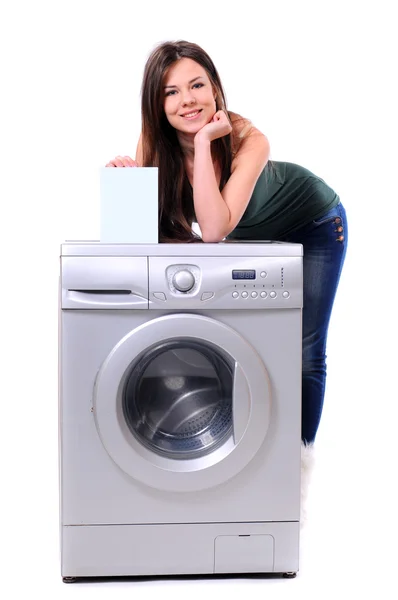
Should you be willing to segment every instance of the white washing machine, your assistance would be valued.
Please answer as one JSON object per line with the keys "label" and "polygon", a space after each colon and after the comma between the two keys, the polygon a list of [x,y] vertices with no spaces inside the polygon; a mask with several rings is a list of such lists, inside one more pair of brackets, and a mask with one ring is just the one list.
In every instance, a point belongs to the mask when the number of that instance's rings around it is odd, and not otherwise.
{"label": "white washing machine", "polygon": [[225,243],[215,244],[175,244],[133,245],[89,243],[68,243],[61,246],[60,337],[60,407],[61,562],[64,582],[80,577],[242,573],[279,573],[294,576],[299,567],[302,308],[302,245],[282,243]]}

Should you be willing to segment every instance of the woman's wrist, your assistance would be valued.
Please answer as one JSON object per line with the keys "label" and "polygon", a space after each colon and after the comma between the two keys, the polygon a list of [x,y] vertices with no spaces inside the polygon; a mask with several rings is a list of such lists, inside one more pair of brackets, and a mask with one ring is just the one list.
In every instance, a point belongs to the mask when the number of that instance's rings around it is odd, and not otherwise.
{"label": "woman's wrist", "polygon": [[194,142],[195,150],[202,147],[207,148],[205,147],[210,147],[211,143],[211,141],[206,137],[207,136],[200,131],[195,135]]}

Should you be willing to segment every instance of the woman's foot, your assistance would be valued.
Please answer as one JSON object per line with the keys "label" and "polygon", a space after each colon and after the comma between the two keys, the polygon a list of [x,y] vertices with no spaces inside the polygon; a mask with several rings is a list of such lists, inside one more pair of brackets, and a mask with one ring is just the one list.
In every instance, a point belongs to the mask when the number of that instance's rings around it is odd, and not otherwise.
{"label": "woman's foot", "polygon": [[301,445],[301,512],[300,521],[301,529],[304,525],[307,518],[306,508],[308,491],[315,463],[314,443],[306,444],[302,442]]}

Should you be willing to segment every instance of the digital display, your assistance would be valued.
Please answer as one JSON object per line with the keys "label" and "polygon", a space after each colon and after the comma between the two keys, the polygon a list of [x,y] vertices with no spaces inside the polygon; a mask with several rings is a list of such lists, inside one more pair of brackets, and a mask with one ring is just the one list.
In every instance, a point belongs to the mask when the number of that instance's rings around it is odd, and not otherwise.
{"label": "digital display", "polygon": [[256,274],[255,270],[233,270],[232,273],[232,279],[237,280],[253,280],[256,278]]}

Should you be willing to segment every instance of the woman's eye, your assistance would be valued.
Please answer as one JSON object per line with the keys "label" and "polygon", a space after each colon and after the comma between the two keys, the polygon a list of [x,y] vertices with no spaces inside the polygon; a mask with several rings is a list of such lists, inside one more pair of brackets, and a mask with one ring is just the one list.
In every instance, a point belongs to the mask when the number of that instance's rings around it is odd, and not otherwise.
{"label": "woman's eye", "polygon": [[[167,92],[166,91],[165,96],[169,96],[174,95],[177,93],[177,90],[171,90]],[[191,86],[194,88],[200,88],[204,86],[204,84],[202,83],[198,83]]]}

